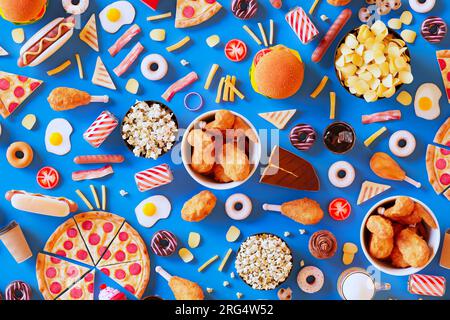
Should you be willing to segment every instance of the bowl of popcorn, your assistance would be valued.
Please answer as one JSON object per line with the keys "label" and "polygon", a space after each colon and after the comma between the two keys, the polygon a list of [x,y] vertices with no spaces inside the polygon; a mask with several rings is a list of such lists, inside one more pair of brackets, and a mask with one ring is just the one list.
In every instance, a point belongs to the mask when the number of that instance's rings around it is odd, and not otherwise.
{"label": "bowl of popcorn", "polygon": [[377,21],[370,27],[365,24],[349,32],[338,44],[335,54],[335,70],[338,78],[342,86],[352,94],[369,102],[374,102],[380,99],[388,98],[392,97],[403,84],[410,84],[413,80],[413,76],[411,72],[410,53],[405,41],[401,37],[398,33],[388,27],[381,21]]}
{"label": "bowl of popcorn", "polygon": [[191,177],[200,184],[211,189],[224,190],[236,187],[247,181],[256,171],[261,155],[261,144],[256,130],[250,121],[238,113],[227,110],[214,110],[201,115],[191,122],[184,134],[181,144],[181,152],[183,164]]}
{"label": "bowl of popcorn", "polygon": [[156,101],[137,101],[128,111],[124,117],[121,128],[121,136],[129,150],[137,157],[150,158],[155,160],[172,149],[176,142],[178,137],[178,122],[172,110],[164,104]]}
{"label": "bowl of popcorn", "polygon": [[269,233],[260,233],[248,237],[240,246],[236,256],[235,267],[238,275],[246,284],[256,290],[272,290],[283,284],[289,277],[292,271],[293,265],[293,259],[291,250],[284,240],[277,236]]}

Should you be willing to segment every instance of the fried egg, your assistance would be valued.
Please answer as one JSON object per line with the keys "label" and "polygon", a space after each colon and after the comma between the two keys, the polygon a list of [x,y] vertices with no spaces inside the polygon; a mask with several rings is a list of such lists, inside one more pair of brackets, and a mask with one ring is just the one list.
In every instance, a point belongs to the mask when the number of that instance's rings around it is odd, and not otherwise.
{"label": "fried egg", "polygon": [[417,89],[414,102],[415,112],[417,116],[423,118],[427,120],[432,120],[437,118],[440,114],[440,108],[439,101],[442,95],[442,93],[438,86],[432,83],[424,83]]}
{"label": "fried egg", "polygon": [[131,24],[135,17],[135,9],[130,2],[126,1],[117,1],[107,6],[100,12],[99,17],[102,27],[106,32],[111,33],[115,33],[124,25]]}
{"label": "fried egg", "polygon": [[135,209],[135,213],[137,217],[139,223],[144,227],[148,228],[152,227],[155,223],[161,219],[166,219],[170,215],[171,209],[171,204],[169,200],[164,196],[160,195],[156,195],[148,198],[139,203],[139,204]]}
{"label": "fried egg", "polygon": [[48,124],[45,135],[45,142],[46,150],[51,153],[58,155],[64,155],[71,151],[71,144],[70,137],[73,131],[71,124],[66,120],[62,118],[58,118],[54,119]]}

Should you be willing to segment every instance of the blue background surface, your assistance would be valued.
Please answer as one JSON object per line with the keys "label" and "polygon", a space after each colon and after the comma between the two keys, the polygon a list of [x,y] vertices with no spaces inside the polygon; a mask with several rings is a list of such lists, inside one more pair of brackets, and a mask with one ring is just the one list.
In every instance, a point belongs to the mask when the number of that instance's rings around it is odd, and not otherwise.
{"label": "blue background surface", "polygon": [[[424,201],[438,216],[442,234],[450,226],[449,203],[443,196],[437,196],[427,181],[425,165],[425,151],[436,131],[450,113],[435,55],[435,50],[448,48],[450,36],[439,45],[430,45],[419,34],[421,21],[427,16],[415,13],[410,28],[419,33],[416,42],[410,45],[414,83],[403,88],[414,95],[415,89],[424,82],[435,82],[444,93],[441,102],[441,116],[432,122],[415,117],[413,106],[405,107],[391,99],[369,104],[347,93],[338,83],[333,67],[332,56],[336,46],[336,41],[320,64],[315,64],[309,59],[318,41],[303,46],[283,18],[289,8],[301,4],[307,12],[313,0],[301,1],[285,0],[281,10],[273,9],[268,0],[261,1],[257,17],[245,23],[259,35],[257,22],[262,22],[268,35],[270,18],[275,20],[275,43],[287,45],[299,51],[306,65],[305,82],[297,95],[284,101],[269,100],[253,92],[249,84],[248,71],[254,54],[260,49],[242,28],[243,22],[235,18],[230,11],[230,1],[221,0],[224,7],[217,15],[205,23],[189,29],[174,29],[174,18],[148,23],[145,18],[155,13],[137,0],[132,2],[137,10],[136,21],[144,31],[136,38],[145,45],[145,54],[160,53],[169,61],[169,74],[160,82],[149,82],[142,76],[137,63],[120,79],[112,72],[135,43],[135,39],[113,59],[106,50],[127,27],[112,35],[103,31],[97,18],[101,55],[119,90],[113,91],[90,84],[97,54],[78,38],[78,33],[57,53],[39,67],[19,69],[16,64],[20,47],[12,41],[10,33],[14,25],[0,20],[1,44],[11,55],[0,59],[0,70],[18,73],[44,80],[44,84],[23,107],[6,120],[0,120],[3,130],[0,140],[0,195],[11,189],[24,189],[31,192],[44,192],[35,181],[36,172],[46,164],[55,167],[63,177],[59,186],[46,194],[65,196],[77,201],[81,212],[87,209],[74,192],[78,187],[92,200],[88,184],[93,183],[99,192],[102,183],[108,186],[108,210],[124,217],[138,230],[148,245],[154,232],[164,229],[174,232],[179,240],[179,247],[188,247],[187,238],[190,230],[202,234],[201,247],[191,250],[196,259],[187,265],[175,254],[170,257],[158,257],[151,253],[152,275],[145,295],[156,294],[166,299],[174,298],[165,281],[154,272],[154,266],[161,265],[169,272],[198,282],[203,288],[210,287],[216,291],[208,298],[221,299],[235,299],[238,291],[243,293],[245,299],[276,299],[276,291],[254,291],[237,278],[230,279],[229,273],[234,270],[233,255],[222,273],[217,270],[218,262],[199,274],[197,268],[216,253],[222,258],[230,246],[236,252],[242,239],[254,233],[269,232],[282,236],[286,230],[292,234],[286,240],[294,252],[294,269],[287,283],[293,290],[295,299],[339,299],[336,287],[337,276],[348,267],[341,264],[342,244],[349,241],[359,245],[359,232],[362,219],[369,208],[384,197],[400,194],[412,196]],[[199,74],[201,80],[179,94],[168,104],[174,111],[181,127],[185,127],[202,112],[222,108],[234,110],[251,120],[258,129],[273,129],[271,125],[256,114],[262,112],[294,108],[298,111],[285,130],[280,131],[280,145],[313,163],[321,179],[321,191],[316,193],[301,192],[259,184],[259,174],[255,174],[248,182],[234,190],[214,191],[219,201],[211,216],[200,223],[185,222],[180,217],[180,210],[185,201],[204,188],[191,179],[181,163],[173,164],[168,154],[155,161],[134,157],[125,146],[117,129],[99,149],[94,149],[82,139],[82,134],[103,109],[108,109],[121,119],[136,99],[162,101],[161,95],[170,84],[192,70]],[[14,219],[21,225],[34,254],[34,258],[17,265],[4,246],[0,246],[0,292],[11,282],[20,278],[32,285],[35,298],[41,298],[35,276],[35,257],[57,226],[66,220],[17,211],[0,196],[0,226]],[[337,93],[337,119],[354,125],[358,139],[355,148],[344,156],[335,155],[328,151],[319,139],[311,150],[302,153],[290,145],[288,137],[290,128],[298,123],[310,123],[320,135],[330,122],[328,93],[331,89]],[[320,225],[305,227],[277,214],[262,211],[261,207],[264,202],[277,204],[305,196],[317,199],[325,211],[330,201],[337,197],[346,197],[352,203],[352,214],[346,221],[336,222],[326,214]],[[373,174],[367,165],[374,151],[389,152],[388,143],[389,134],[401,129],[411,130],[416,137],[419,146],[411,157],[397,160],[410,176],[423,184],[419,190],[404,182],[384,181]],[[127,161],[114,167],[115,174],[100,181],[72,182],[70,172],[87,168],[72,163],[74,155],[118,153],[125,155]],[[107,105],[94,104],[71,111],[56,112],[49,107],[46,98],[52,89],[62,85],[82,89],[94,94],[109,94],[112,101]],[[217,105],[214,101],[215,89],[204,91],[203,85],[212,63],[219,63],[222,69],[220,75],[233,74],[238,78],[238,87],[246,96],[245,100]],[[135,206],[144,199],[155,194],[167,195],[173,206],[171,216],[148,230],[140,226],[134,213]],[[44,135],[48,122],[59,117],[67,119],[74,128],[71,153],[62,157],[45,152]],[[169,163],[176,179],[170,184],[142,194],[137,190],[133,177],[134,173],[161,163]],[[339,245],[338,253],[331,259],[319,261],[310,255],[307,246],[309,235],[320,229],[330,230],[336,235]],[[326,279],[324,287],[319,293],[311,295],[301,292],[296,283],[300,260],[323,269]],[[32,166],[22,170],[11,168],[4,155],[9,144],[20,139],[30,143],[36,152]],[[252,198],[254,209],[252,215],[245,221],[233,221],[224,213],[224,203],[228,196],[236,192],[244,192]],[[357,177],[352,186],[346,189],[337,189],[328,182],[327,173],[329,166],[337,160],[347,160],[356,167]],[[393,185],[388,192],[360,206],[355,205],[360,186],[365,179]],[[376,298],[418,299],[407,292],[407,277],[395,277],[383,274],[381,280],[392,284],[392,291],[377,294]],[[223,45],[232,38],[240,38],[248,44],[249,54],[242,63],[229,62],[223,54]],[[403,120],[382,124],[361,125],[361,115],[396,108],[402,110]],[[53,18],[65,15],[60,1],[51,1],[43,21],[24,27],[27,38]],[[322,13],[334,20],[341,10],[321,0],[312,18],[323,36],[329,25],[318,18]],[[205,99],[205,106],[200,112],[188,112],[183,105],[184,94],[193,90],[200,92]],[[450,272],[438,266],[440,251],[423,273],[448,277]],[[369,148],[364,147],[362,141],[385,124],[389,130]],[[308,96],[326,73],[331,81],[315,101]],[[192,40],[188,46],[173,53],[167,53],[165,47],[176,42],[188,34]],[[359,25],[357,12],[363,1],[354,0],[351,5],[355,14],[339,36]],[[225,239],[225,234],[231,224],[243,231],[240,240],[230,245]],[[168,38],[162,43],[151,41],[148,33],[154,28],[166,28]],[[61,74],[49,78],[45,73],[69,58],[73,65]],[[34,129],[28,132],[20,123],[27,113],[35,113],[39,121]],[[141,84],[138,95],[131,95],[123,88],[130,77],[136,78]],[[92,1],[89,10],[82,17],[84,24],[93,12],[97,13],[110,1]],[[431,14],[450,18],[448,3],[439,0]],[[74,52],[81,53],[86,79],[79,81]],[[221,45],[210,49],[204,41],[213,33],[221,36]],[[175,0],[162,0],[157,12],[175,11]],[[360,248],[352,266],[368,267],[369,263]],[[401,9],[382,18],[386,22],[390,18],[399,16],[404,9],[410,9],[406,0]],[[97,272],[97,286],[104,282],[119,287]],[[126,189],[130,194],[124,198],[119,195],[119,189]],[[180,59],[189,60],[190,66],[181,66]],[[263,150],[263,160],[267,160],[270,150]],[[222,286],[224,279],[232,284],[228,289]],[[307,229],[307,235],[300,235],[299,228]],[[217,75],[211,88],[217,86]]]}

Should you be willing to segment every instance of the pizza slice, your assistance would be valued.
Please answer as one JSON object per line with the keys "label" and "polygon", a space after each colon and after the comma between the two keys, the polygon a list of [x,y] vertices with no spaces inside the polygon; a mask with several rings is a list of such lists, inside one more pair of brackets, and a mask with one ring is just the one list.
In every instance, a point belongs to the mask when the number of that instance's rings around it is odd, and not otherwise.
{"label": "pizza slice", "polygon": [[150,271],[150,261],[145,259],[141,260],[127,263],[117,264],[110,266],[105,266],[100,268],[100,271],[109,277],[139,299],[141,298],[144,293],[146,288],[149,281]]}
{"label": "pizza slice", "polygon": [[94,263],[97,264],[102,256],[104,254],[124,222],[124,218],[110,213],[102,212],[97,212],[90,212],[78,214],[74,218],[77,224],[79,232],[84,240]]}
{"label": "pizza slice", "polygon": [[28,77],[11,73],[0,71],[0,113],[4,119],[12,114],[20,105],[24,103],[27,98],[43,83],[43,81]]}
{"label": "pizza slice", "polygon": [[439,194],[443,193],[450,185],[450,150],[429,145],[427,149],[426,160],[426,165],[429,181],[436,193]]}
{"label": "pizza slice", "polygon": [[433,142],[440,145],[450,147],[450,116],[441,126],[438,130],[436,134]]}
{"label": "pizza slice", "polygon": [[148,252],[144,242],[136,230],[130,226],[127,222],[125,222],[117,235],[103,256],[98,265],[98,267],[114,265],[115,264],[131,262],[143,260],[149,260]]}
{"label": "pizza slice", "polygon": [[175,28],[182,28],[191,27],[202,23],[208,20],[218,12],[222,7],[220,3],[215,0],[177,0],[176,12],[175,23]]}
{"label": "pizza slice", "polygon": [[64,291],[77,281],[84,275],[90,271],[90,269],[52,256],[41,253],[39,253],[36,262],[36,275],[40,291],[46,300],[53,300]]}
{"label": "pizza slice", "polygon": [[439,65],[445,89],[447,96],[449,104],[450,102],[450,50],[438,50],[440,51],[436,51],[436,55]]}
{"label": "pizza slice", "polygon": [[444,195],[446,198],[447,199],[450,201],[450,188],[448,189],[444,192]]}
{"label": "pizza slice", "polygon": [[86,246],[77,227],[75,220],[71,218],[57,228],[56,230],[48,240],[43,251],[84,263],[93,266],[94,264],[89,254]]}
{"label": "pizza slice", "polygon": [[95,269],[93,269],[71,287],[65,292],[56,299],[58,300],[94,300],[94,287],[95,273]]}

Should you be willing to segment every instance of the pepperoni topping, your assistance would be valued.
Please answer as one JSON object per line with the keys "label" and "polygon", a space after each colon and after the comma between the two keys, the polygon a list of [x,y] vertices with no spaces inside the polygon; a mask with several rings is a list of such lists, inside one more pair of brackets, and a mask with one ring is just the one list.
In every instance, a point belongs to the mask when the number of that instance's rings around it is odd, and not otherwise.
{"label": "pepperoni topping", "polygon": [[446,67],[446,63],[444,59],[438,59],[439,65],[441,70],[444,70]]}
{"label": "pepperoni topping", "polygon": [[436,168],[440,170],[442,170],[446,168],[447,164],[445,159],[438,159],[436,162]]}
{"label": "pepperoni topping", "polygon": [[41,83],[39,82],[34,82],[30,84],[30,88],[33,92],[37,87],[39,87]]}
{"label": "pepperoni topping", "polygon": [[71,250],[73,248],[73,244],[72,241],[68,240],[64,242],[63,247],[67,250]]}
{"label": "pepperoni topping", "polygon": [[191,18],[193,17],[195,13],[195,9],[191,6],[188,6],[184,7],[182,12],[183,16],[187,18]]}
{"label": "pepperoni topping", "polygon": [[0,79],[0,90],[8,90],[10,88],[10,84],[8,80],[6,79]]}
{"label": "pepperoni topping", "polygon": [[70,292],[70,296],[74,299],[79,299],[81,298],[83,294],[82,289],[78,287],[73,287],[75,288],[72,288]]}
{"label": "pepperoni topping", "polygon": [[128,284],[123,287],[128,291],[133,294],[135,293],[135,291],[134,287]]}
{"label": "pepperoni topping", "polygon": [[115,258],[116,260],[121,262],[124,261],[126,256],[124,252],[120,250],[115,253]]}
{"label": "pepperoni topping", "polygon": [[444,149],[440,149],[440,153],[445,156],[450,155],[450,150]]}
{"label": "pepperoni topping", "polygon": [[450,88],[447,88],[446,91],[448,97],[450,97]]}
{"label": "pepperoni topping", "polygon": [[67,276],[71,277],[72,278],[77,277],[79,273],[79,272],[78,268],[73,266],[69,266],[66,272]]}
{"label": "pepperoni topping", "polygon": [[141,270],[142,269],[140,264],[138,263],[133,263],[129,266],[129,270],[130,274],[135,275],[136,275],[140,274]]}
{"label": "pepperoni topping", "polygon": [[217,1],[215,0],[205,0],[206,3],[211,4],[215,3]]}
{"label": "pepperoni topping", "polygon": [[100,236],[98,234],[94,233],[92,234],[90,234],[89,237],[88,242],[89,240],[89,244],[93,245],[97,245],[100,241]]}
{"label": "pepperoni topping", "polygon": [[13,102],[9,104],[8,109],[9,112],[13,112],[19,105],[18,103],[14,102]]}
{"label": "pepperoni topping", "polygon": [[120,241],[124,241],[128,240],[129,236],[127,232],[121,232],[120,231],[119,236]]}
{"label": "pepperoni topping", "polygon": [[93,293],[94,291],[94,284],[92,283],[90,283],[87,288],[89,293]]}
{"label": "pepperoni topping", "polygon": [[107,250],[103,256],[102,259],[104,260],[108,260],[111,256],[111,251],[109,250]]}
{"label": "pepperoni topping", "polygon": [[450,72],[448,72],[447,75],[447,80],[450,81]]}
{"label": "pepperoni topping", "polygon": [[93,223],[91,221],[87,220],[88,221],[84,221],[82,224],[82,229],[85,230],[91,230],[93,226]]}
{"label": "pepperoni topping", "polygon": [[102,271],[105,275],[110,276],[110,270],[106,268],[102,268],[101,271],[101,273]]}
{"label": "pepperoni topping", "polygon": [[25,92],[25,90],[21,87],[17,87],[14,89],[14,93],[15,97],[20,98],[24,96]]}
{"label": "pepperoni topping", "polygon": [[128,244],[126,248],[126,249],[129,253],[133,253],[132,254],[137,252],[138,248],[136,244],[132,243],[130,244]]}
{"label": "pepperoni topping", "polygon": [[[53,257],[50,258],[50,259],[53,264],[57,264],[61,263],[61,260],[57,258]],[[65,256],[65,252],[63,252],[64,254]]]}
{"label": "pepperoni topping", "polygon": [[84,277],[84,281],[86,282],[90,282],[93,281],[94,276],[93,273],[89,273]]}
{"label": "pepperoni topping", "polygon": [[103,225],[103,230],[105,233],[109,233],[113,231],[114,227],[112,223],[108,222]]}
{"label": "pepperoni topping", "polygon": [[124,279],[126,277],[126,273],[125,271],[121,269],[116,269],[118,270],[115,270],[114,274],[115,278],[119,279],[120,280]]}
{"label": "pepperoni topping", "polygon": [[104,246],[102,246],[98,248],[98,255],[101,256],[106,252],[107,248]]}
{"label": "pepperoni topping", "polygon": [[68,237],[71,238],[75,238],[78,234],[78,232],[76,228],[71,228],[66,231],[68,232],[66,232]]}
{"label": "pepperoni topping", "polygon": [[86,259],[88,255],[87,251],[83,250],[79,250],[76,255],[79,260],[84,260]]}
{"label": "pepperoni topping", "polygon": [[45,272],[47,278],[54,278],[56,276],[57,272],[55,268],[54,267],[50,267],[46,270],[46,274]]}
{"label": "pepperoni topping", "polygon": [[442,185],[450,185],[450,174],[444,173],[446,174],[444,174],[440,177],[440,181]]}
{"label": "pepperoni topping", "polygon": [[62,288],[60,283],[56,282],[52,282],[49,289],[50,289],[50,290],[53,294],[57,294],[61,292]]}
{"label": "pepperoni topping", "polygon": [[[56,254],[61,256],[66,257],[66,252],[63,250],[59,250],[55,252],[57,253]],[[58,261],[61,261],[59,259],[58,259]],[[56,262],[58,263],[60,262],[58,262]]]}
{"label": "pepperoni topping", "polygon": [[24,83],[25,82],[28,80],[28,77],[19,75],[18,78],[18,80]]}

